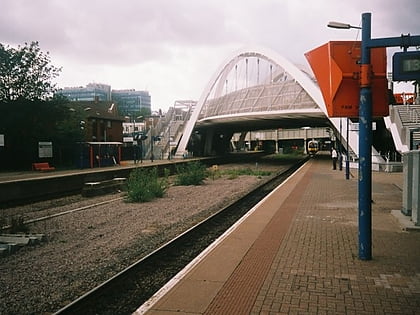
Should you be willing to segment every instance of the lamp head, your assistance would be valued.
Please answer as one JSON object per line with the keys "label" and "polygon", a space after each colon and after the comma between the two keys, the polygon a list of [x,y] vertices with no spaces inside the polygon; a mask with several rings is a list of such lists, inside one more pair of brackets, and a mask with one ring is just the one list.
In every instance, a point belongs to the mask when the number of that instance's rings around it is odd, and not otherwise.
{"label": "lamp head", "polygon": [[349,24],[340,22],[330,21],[327,26],[331,28],[342,29],[351,29],[349,28],[361,29],[361,27],[353,26]]}
{"label": "lamp head", "polygon": [[340,22],[330,21],[327,26],[331,28],[344,29],[348,29],[350,28],[350,24],[342,23]]}

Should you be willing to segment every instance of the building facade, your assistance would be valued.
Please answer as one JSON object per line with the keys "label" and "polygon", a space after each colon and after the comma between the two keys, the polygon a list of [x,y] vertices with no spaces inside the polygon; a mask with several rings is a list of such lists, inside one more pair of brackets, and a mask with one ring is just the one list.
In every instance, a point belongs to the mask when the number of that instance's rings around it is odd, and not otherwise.
{"label": "building facade", "polygon": [[94,83],[90,83],[85,87],[67,87],[57,91],[57,93],[66,97],[71,101],[112,101],[117,104],[120,115],[125,116],[133,116],[137,115],[141,112],[151,114],[151,97],[148,91],[137,91],[134,89],[112,90],[110,85]]}
{"label": "building facade", "polygon": [[111,101],[105,102],[98,101],[94,102],[90,101],[80,101],[72,103],[71,107],[73,112],[82,113],[78,115],[81,119],[80,126],[83,131],[83,141],[88,142],[122,142],[123,132],[123,126],[124,118],[118,115],[117,109]]}
{"label": "building facade", "polygon": [[140,111],[147,110],[150,114],[151,110],[151,97],[148,91],[137,91],[133,89],[128,89],[126,90],[112,90],[112,100],[118,104],[118,109],[121,115],[126,116],[132,116],[138,114]]}
{"label": "building facade", "polygon": [[111,93],[111,86],[103,84],[94,83],[90,83],[85,87],[67,87],[56,92],[66,97],[71,101],[111,101],[112,96]]}

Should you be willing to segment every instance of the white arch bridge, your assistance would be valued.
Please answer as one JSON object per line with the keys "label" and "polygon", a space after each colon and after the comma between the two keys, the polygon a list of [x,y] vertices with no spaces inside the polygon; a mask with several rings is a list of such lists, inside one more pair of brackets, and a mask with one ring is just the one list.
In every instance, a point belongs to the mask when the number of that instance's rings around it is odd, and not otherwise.
{"label": "white arch bridge", "polygon": [[[188,143],[194,140],[195,135],[200,134],[204,154],[208,154],[218,148],[226,148],[233,134],[237,132],[246,132],[256,130],[267,130],[280,128],[325,127],[333,127],[338,134],[341,130],[341,138],[345,143],[348,138],[348,144],[351,150],[358,156],[358,132],[351,130],[347,139],[347,118],[329,118],[319,87],[310,71],[293,64],[277,53],[266,49],[259,48],[245,50],[234,54],[221,65],[209,82],[196,105],[186,125],[176,153],[176,157],[181,157],[187,148]],[[373,159],[381,159],[377,152],[373,147]]]}

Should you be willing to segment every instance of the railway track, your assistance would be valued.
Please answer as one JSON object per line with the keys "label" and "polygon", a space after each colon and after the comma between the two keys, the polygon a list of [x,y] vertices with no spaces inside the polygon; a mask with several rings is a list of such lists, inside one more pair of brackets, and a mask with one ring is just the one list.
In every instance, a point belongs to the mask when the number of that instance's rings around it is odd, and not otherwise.
{"label": "railway track", "polygon": [[[117,197],[111,199],[86,205],[87,206],[76,207],[72,209],[55,213],[30,219],[24,220],[23,224],[27,225],[42,221],[50,220],[50,219],[72,213],[80,211],[86,210],[117,201],[121,200],[125,197]],[[11,229],[11,225],[7,225],[0,228],[0,231],[5,230]]]}
{"label": "railway track", "polygon": [[56,312],[55,314],[130,314],[146,301],[216,239],[245,214],[256,204],[287,178],[307,160],[303,159],[286,170],[280,173],[251,192],[180,235],[103,283]]}

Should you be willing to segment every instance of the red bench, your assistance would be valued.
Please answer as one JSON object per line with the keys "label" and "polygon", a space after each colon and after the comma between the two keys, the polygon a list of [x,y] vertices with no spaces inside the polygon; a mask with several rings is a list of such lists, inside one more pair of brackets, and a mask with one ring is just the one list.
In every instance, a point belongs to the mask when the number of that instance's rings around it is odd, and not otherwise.
{"label": "red bench", "polygon": [[55,170],[55,167],[50,166],[48,162],[42,162],[40,163],[32,163],[32,169],[38,171],[50,171]]}

